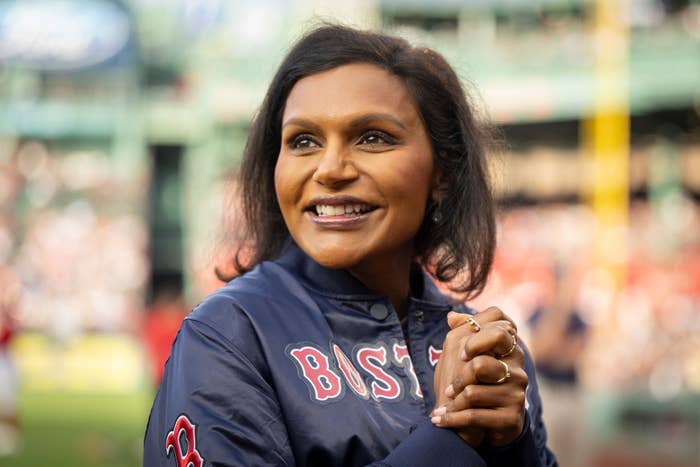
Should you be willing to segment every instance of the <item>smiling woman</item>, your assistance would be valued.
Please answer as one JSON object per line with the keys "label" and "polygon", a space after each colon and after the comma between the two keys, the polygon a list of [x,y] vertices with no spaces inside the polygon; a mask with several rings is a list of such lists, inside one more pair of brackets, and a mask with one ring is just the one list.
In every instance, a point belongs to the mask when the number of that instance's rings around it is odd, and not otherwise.
{"label": "smiling woman", "polygon": [[282,141],[275,171],[275,190],[285,223],[294,241],[308,254],[324,267],[346,269],[362,282],[387,295],[400,317],[405,316],[409,290],[408,271],[413,260],[414,240],[423,220],[428,200],[437,198],[438,177],[433,165],[432,151],[426,130],[410,95],[400,79],[375,65],[356,62],[300,79],[290,91],[283,114]]}
{"label": "smiling woman", "polygon": [[174,345],[148,424],[143,465],[366,465],[415,466],[556,465],[547,447],[540,400],[531,362],[511,319],[494,307],[478,313],[438,292],[436,280],[465,295],[478,295],[486,280],[495,248],[493,208],[485,167],[487,135],[478,123],[453,70],[439,54],[390,36],[337,26],[324,26],[309,33],[293,47],[277,71],[249,134],[240,176],[248,231],[245,253],[236,258],[238,270],[245,273],[203,301],[185,320]]}

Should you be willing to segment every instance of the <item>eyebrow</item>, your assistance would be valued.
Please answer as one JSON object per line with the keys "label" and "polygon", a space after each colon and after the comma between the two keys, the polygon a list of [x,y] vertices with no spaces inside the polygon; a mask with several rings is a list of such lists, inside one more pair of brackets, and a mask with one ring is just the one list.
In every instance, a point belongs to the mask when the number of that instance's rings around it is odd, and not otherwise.
{"label": "eyebrow", "polygon": [[391,114],[381,113],[373,113],[371,114],[365,115],[354,120],[350,124],[351,128],[359,127],[371,122],[376,121],[383,120],[387,120],[393,123],[403,129],[407,131],[407,127],[398,119]]}
{"label": "eyebrow", "polygon": [[[404,130],[408,130],[405,124],[391,114],[381,113],[372,113],[357,118],[351,121],[349,127],[354,128],[361,127],[368,123],[384,120],[388,120]],[[319,125],[307,119],[294,117],[290,119],[283,124],[282,129],[290,125],[296,125],[310,128],[316,132],[320,129]]]}
{"label": "eyebrow", "polygon": [[291,118],[282,125],[282,129],[290,125],[294,125],[311,128],[314,131],[318,131],[321,129],[318,125],[307,119],[299,118]]}

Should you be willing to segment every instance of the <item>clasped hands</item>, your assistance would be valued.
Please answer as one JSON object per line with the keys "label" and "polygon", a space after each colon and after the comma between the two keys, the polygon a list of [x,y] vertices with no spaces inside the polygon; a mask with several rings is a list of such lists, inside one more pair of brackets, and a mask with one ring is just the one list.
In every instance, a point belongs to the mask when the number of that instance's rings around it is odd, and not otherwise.
{"label": "clasped hands", "polygon": [[473,316],[450,311],[447,317],[450,328],[444,342],[442,354],[437,364],[434,379],[436,402],[435,408],[431,413],[431,420],[436,426],[454,429],[471,447],[477,447],[485,443],[495,446],[505,446],[514,441],[522,432],[525,420],[525,393],[529,379],[524,369],[524,353],[517,343],[517,328],[511,319],[495,306]]}

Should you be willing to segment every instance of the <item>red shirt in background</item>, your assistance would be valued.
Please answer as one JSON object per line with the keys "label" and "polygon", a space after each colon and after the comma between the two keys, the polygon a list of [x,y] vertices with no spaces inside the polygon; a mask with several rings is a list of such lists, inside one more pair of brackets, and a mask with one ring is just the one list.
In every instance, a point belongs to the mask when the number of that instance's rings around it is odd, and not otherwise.
{"label": "red shirt in background", "polygon": [[179,299],[174,301],[163,303],[156,303],[147,310],[144,325],[144,338],[146,347],[151,364],[151,375],[153,383],[158,386],[162,378],[164,370],[164,366],[170,354],[172,345],[186,313]]}

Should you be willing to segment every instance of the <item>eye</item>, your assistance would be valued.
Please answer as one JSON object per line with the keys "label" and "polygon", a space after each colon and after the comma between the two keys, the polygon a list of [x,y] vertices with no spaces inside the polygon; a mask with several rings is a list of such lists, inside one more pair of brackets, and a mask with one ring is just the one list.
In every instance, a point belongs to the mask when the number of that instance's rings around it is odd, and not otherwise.
{"label": "eye", "polygon": [[358,144],[365,145],[377,146],[382,145],[390,145],[395,144],[396,140],[383,131],[372,130],[363,134],[359,139]]}
{"label": "eye", "polygon": [[292,139],[289,145],[291,149],[308,149],[320,147],[320,145],[308,134],[300,134]]}

